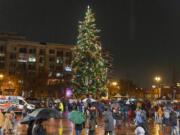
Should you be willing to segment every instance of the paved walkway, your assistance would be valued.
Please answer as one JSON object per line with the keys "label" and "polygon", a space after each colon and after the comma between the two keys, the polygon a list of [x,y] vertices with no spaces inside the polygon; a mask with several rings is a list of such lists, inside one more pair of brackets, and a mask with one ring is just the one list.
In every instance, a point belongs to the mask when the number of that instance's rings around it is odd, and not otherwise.
{"label": "paved walkway", "polygon": [[[57,120],[51,119],[43,123],[48,133],[48,135],[75,135],[74,129],[74,125],[68,120],[67,119],[67,114],[68,113],[64,114],[64,118],[60,120]],[[153,121],[151,121],[148,123],[148,127],[150,134],[151,135],[170,135],[169,130],[168,128],[164,127],[161,130],[158,125],[153,123]],[[114,135],[134,135],[134,132],[135,128],[132,122],[129,126],[129,124],[124,122],[121,128],[122,129],[116,129]],[[27,125],[22,125],[19,123],[21,119],[21,116],[17,118],[16,123],[14,134],[15,135],[26,135]],[[104,124],[103,119],[98,119],[98,128],[97,126],[95,135],[104,135]],[[86,129],[84,129],[81,135],[86,135]],[[86,125],[88,125],[87,123]]]}

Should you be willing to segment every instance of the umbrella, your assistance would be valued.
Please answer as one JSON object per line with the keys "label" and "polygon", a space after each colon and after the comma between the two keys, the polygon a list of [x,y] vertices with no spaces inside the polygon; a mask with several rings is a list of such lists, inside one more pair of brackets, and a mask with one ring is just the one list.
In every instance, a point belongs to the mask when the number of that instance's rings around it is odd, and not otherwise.
{"label": "umbrella", "polygon": [[61,102],[60,99],[57,99],[53,102],[57,103]]}
{"label": "umbrella", "polygon": [[28,115],[26,115],[21,121],[20,123],[23,124],[29,124],[31,122],[36,120],[36,118],[34,117],[32,117]]}
{"label": "umbrella", "polygon": [[83,113],[79,111],[73,111],[69,113],[68,118],[72,123],[76,124],[80,124],[84,122],[85,121],[85,117]]}
{"label": "umbrella", "polygon": [[90,98],[85,98],[85,99],[81,101],[83,102],[95,102],[97,100]]}
{"label": "umbrella", "polygon": [[117,98],[121,98],[122,96],[119,94],[117,94],[113,97]]}
{"label": "umbrella", "polygon": [[46,108],[40,108],[33,111],[33,112],[29,114],[30,117],[34,117],[36,120],[41,119],[42,120],[46,120],[51,118],[60,119],[60,114],[56,109]]}
{"label": "umbrella", "polygon": [[11,107],[5,108],[4,111],[5,112],[17,111],[18,109],[16,107],[12,106]]}

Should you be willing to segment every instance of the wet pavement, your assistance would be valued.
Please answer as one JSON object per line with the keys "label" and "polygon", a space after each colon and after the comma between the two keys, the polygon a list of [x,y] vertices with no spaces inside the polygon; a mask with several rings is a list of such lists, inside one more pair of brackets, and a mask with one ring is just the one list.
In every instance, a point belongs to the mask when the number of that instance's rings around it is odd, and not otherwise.
{"label": "wet pavement", "polygon": [[[68,113],[63,114],[63,118],[59,120],[51,119],[47,121],[43,122],[44,127],[46,128],[47,132],[48,135],[75,135],[74,126],[67,118]],[[170,129],[162,126],[161,128],[151,120],[148,124],[148,128],[150,133],[150,135],[170,135]],[[114,135],[134,135],[134,133],[135,129],[134,124],[132,120],[130,123],[123,122],[122,126],[120,129],[116,129]],[[16,120],[16,124],[15,129],[13,134],[16,135],[26,135],[27,125],[22,125],[20,124],[21,116],[19,116]],[[98,119],[97,122],[98,122],[98,126],[96,129],[95,135],[104,135],[104,124],[103,119]],[[86,135],[87,128],[86,128],[82,131],[81,135]],[[88,120],[86,123],[86,127],[88,127]]]}

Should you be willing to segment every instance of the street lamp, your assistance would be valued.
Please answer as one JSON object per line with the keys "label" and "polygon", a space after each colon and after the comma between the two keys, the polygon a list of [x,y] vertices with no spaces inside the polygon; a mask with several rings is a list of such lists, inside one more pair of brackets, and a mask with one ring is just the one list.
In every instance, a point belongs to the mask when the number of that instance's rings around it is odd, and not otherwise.
{"label": "street lamp", "polygon": [[[154,79],[156,82],[158,86],[157,86],[158,90],[158,97],[160,97],[160,92],[161,94],[160,90],[161,92],[160,86],[159,82],[162,80],[160,76],[156,76]],[[159,84],[159,85],[158,85],[158,84]]]}
{"label": "street lamp", "polygon": [[159,83],[161,81],[161,77],[157,76],[154,78],[157,83]]}
{"label": "street lamp", "polygon": [[118,83],[116,82],[112,82],[113,87],[114,86],[117,86]]}
{"label": "street lamp", "polygon": [[5,77],[4,76],[3,74],[0,74],[0,78],[1,80]]}

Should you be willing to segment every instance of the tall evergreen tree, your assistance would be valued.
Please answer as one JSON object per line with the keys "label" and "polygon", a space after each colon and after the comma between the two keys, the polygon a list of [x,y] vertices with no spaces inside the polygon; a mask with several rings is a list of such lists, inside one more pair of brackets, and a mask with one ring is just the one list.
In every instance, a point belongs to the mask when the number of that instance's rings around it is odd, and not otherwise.
{"label": "tall evergreen tree", "polygon": [[74,57],[72,63],[72,68],[74,72],[73,78],[72,81],[72,89],[74,94],[78,97],[82,95],[87,95],[85,96],[92,95],[97,95],[95,94],[101,95],[105,95],[106,91],[105,92],[104,88],[106,81],[106,70],[103,57],[102,56],[102,52],[101,43],[98,41],[99,37],[97,34],[101,31],[96,28],[96,27],[94,14],[90,8],[88,6],[85,17],[84,21],[80,21],[79,29],[78,30],[79,34],[77,38],[77,44],[73,49]]}

